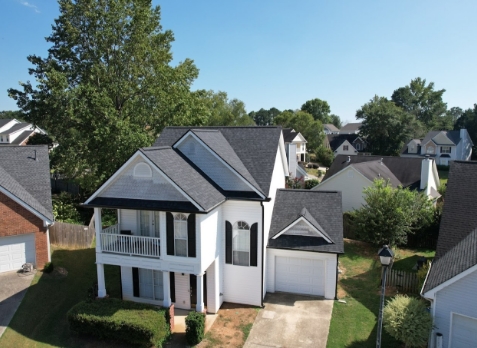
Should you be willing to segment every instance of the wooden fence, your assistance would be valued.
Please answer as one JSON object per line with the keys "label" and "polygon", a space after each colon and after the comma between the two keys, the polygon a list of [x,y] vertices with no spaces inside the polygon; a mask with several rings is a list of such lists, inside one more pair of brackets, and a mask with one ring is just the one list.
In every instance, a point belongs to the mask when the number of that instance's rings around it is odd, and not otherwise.
{"label": "wooden fence", "polygon": [[49,230],[50,238],[50,243],[56,245],[64,247],[79,248],[87,248],[91,247],[92,242],[95,235],[94,220],[93,217],[90,222],[89,226],[73,224],[61,222],[55,222],[53,226],[51,226]]}
{"label": "wooden fence", "polygon": [[387,271],[386,280],[386,286],[393,286],[397,288],[401,292],[415,293],[419,293],[419,283],[417,273],[413,273],[397,270],[392,269]]}

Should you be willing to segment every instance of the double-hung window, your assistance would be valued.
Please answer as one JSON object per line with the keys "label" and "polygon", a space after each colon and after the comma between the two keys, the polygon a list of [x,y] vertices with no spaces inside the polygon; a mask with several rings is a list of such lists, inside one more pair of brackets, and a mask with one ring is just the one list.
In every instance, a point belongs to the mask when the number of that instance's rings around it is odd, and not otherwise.
{"label": "double-hung window", "polygon": [[450,154],[451,152],[451,147],[449,146],[442,146],[441,149],[441,153],[444,154]]}
{"label": "double-hung window", "polygon": [[232,245],[233,257],[233,265],[250,266],[250,228],[247,222],[239,221],[234,224],[233,229],[233,241]]}
{"label": "double-hung window", "polygon": [[343,145],[343,151],[348,151],[349,148],[348,145]]}
{"label": "double-hung window", "polygon": [[175,253],[176,256],[181,256],[188,257],[188,234],[187,215],[180,213],[174,215],[174,231]]}
{"label": "double-hung window", "polygon": [[157,271],[149,269],[138,268],[139,292],[139,297],[148,299],[157,300],[164,300],[163,281],[163,275],[162,271]]}

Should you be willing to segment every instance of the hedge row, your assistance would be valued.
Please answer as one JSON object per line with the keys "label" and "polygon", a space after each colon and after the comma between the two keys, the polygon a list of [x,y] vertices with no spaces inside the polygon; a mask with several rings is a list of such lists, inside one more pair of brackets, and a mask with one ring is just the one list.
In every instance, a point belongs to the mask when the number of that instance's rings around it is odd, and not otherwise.
{"label": "hedge row", "polygon": [[161,347],[163,343],[169,338],[170,334],[169,322],[165,319],[169,315],[167,309],[159,309],[151,305],[143,304],[115,299],[102,299],[94,301],[81,302],[71,308],[67,315],[71,330],[80,334],[90,335],[102,339],[107,339],[118,340],[132,344]]}

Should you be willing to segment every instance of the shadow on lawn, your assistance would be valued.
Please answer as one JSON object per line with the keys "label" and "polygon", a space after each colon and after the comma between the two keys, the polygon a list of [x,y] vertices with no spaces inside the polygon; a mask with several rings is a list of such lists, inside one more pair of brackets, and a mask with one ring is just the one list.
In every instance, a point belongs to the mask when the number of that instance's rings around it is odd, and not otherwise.
{"label": "shadow on lawn", "polygon": [[[68,273],[66,277],[60,277],[37,273],[21,304],[9,325],[11,330],[7,330],[0,340],[0,347],[16,347],[30,345],[36,341],[54,346],[71,347],[117,347],[118,343],[99,342],[75,336],[70,332],[66,314],[75,304],[86,299],[88,290],[96,280],[95,251],[93,247],[88,249],[65,250],[63,249],[55,250],[52,255],[52,261],[55,267],[64,267]],[[111,297],[120,297],[120,283],[119,266],[105,266],[105,272],[106,286]]]}

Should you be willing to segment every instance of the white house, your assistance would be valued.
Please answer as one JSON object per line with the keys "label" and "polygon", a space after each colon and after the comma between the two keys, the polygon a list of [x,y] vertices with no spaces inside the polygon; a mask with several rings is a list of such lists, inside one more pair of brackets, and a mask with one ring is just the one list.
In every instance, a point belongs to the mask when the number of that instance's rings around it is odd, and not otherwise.
{"label": "white house", "polygon": [[[282,131],[280,127],[210,127],[197,129],[185,127],[167,127],[152,147],[139,150],[85,202],[85,206],[94,208],[97,243],[96,252],[99,297],[105,297],[104,263],[121,266],[121,285],[124,299],[161,305],[167,307],[174,303],[174,307],[216,313],[223,301],[260,306],[267,291],[284,291],[335,298],[338,255],[343,252],[341,209],[341,196],[339,192],[283,191],[288,170]],[[105,229],[101,227],[101,208],[117,209],[119,224]]]}
{"label": "white house", "polygon": [[445,200],[439,233],[436,254],[429,271],[421,292],[422,296],[431,302],[431,313],[433,317],[433,330],[428,347],[438,347],[437,341],[441,340],[443,348],[477,347],[477,304],[475,300],[477,292],[477,207],[475,203],[477,199],[477,162],[454,161],[451,165]]}
{"label": "white house", "polygon": [[297,178],[305,180],[308,180],[309,178],[308,174],[302,164],[298,162],[297,157],[298,159],[297,152],[297,145],[294,143],[289,143],[285,145],[286,154],[288,165],[288,171],[290,178]]}
{"label": "white house", "polygon": [[402,186],[425,191],[425,193],[430,199],[435,200],[440,196],[437,190],[440,184],[436,165],[434,160],[428,157],[424,159],[396,157],[366,156],[347,156],[339,155],[335,159],[320,184],[314,187],[313,190],[330,191],[342,191],[342,204],[343,212],[351,211],[355,209],[359,209],[365,202],[363,192],[364,188],[371,186],[374,180],[379,178],[388,179],[394,187]]}
{"label": "white house", "polygon": [[26,145],[28,138],[36,133],[44,134],[46,133],[42,130],[29,123],[21,122],[15,119],[0,119],[0,145]]}
{"label": "white house", "polygon": [[356,134],[330,134],[326,136],[325,143],[333,152],[335,157],[339,155],[343,155],[354,156],[359,154],[363,154],[366,150],[367,144],[361,137]]}
{"label": "white house", "polygon": [[473,143],[466,129],[461,129],[458,131],[430,131],[424,139],[412,139],[402,148],[400,156],[403,157],[419,157],[421,158],[427,155],[434,158],[435,158],[437,165],[449,165],[449,161],[460,160],[468,161],[471,157]]}
{"label": "white house", "polygon": [[306,144],[307,142],[303,135],[299,132],[297,132],[293,129],[288,128],[284,129],[283,128],[283,132],[285,147],[286,149],[290,144],[294,144],[296,148],[296,155],[297,161],[302,161],[302,162],[306,161]]}
{"label": "white house", "polygon": [[339,134],[339,130],[340,131],[335,125],[331,124],[325,124],[323,125],[324,129],[324,133],[328,135],[329,134]]}

